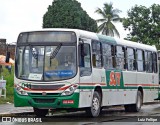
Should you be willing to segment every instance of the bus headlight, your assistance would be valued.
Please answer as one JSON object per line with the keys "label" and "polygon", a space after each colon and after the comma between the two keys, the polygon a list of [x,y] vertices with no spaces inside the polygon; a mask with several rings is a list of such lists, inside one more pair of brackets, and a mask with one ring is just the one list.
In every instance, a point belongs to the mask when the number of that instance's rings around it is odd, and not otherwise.
{"label": "bus headlight", "polygon": [[16,90],[18,94],[23,95],[28,95],[26,91],[24,91],[22,87],[18,86],[16,86]]}
{"label": "bus headlight", "polygon": [[66,96],[73,94],[74,92],[78,87],[78,85],[76,84],[74,84],[72,85],[64,91],[61,95]]}

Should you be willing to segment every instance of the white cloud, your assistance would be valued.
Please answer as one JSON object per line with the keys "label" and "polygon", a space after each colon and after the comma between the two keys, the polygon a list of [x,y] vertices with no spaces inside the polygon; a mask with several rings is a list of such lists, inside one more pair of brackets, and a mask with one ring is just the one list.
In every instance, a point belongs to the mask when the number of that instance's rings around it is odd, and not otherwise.
{"label": "white cloud", "polygon": [[8,43],[12,42],[16,42],[17,37],[19,33],[20,32],[26,30],[40,29],[42,26],[42,21],[44,13],[46,12],[49,5],[52,4],[52,0],[13,0],[3,0],[3,3],[2,0],[1,0],[0,9],[0,38],[6,38]]}

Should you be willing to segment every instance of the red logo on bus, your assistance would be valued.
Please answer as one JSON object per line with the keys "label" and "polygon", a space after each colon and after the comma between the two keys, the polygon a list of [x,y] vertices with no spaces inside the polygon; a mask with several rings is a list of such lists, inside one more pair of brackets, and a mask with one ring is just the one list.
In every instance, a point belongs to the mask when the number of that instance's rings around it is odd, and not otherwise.
{"label": "red logo on bus", "polygon": [[112,71],[110,73],[110,78],[109,85],[112,86],[116,86],[116,85],[120,86],[121,73],[120,72],[116,72]]}

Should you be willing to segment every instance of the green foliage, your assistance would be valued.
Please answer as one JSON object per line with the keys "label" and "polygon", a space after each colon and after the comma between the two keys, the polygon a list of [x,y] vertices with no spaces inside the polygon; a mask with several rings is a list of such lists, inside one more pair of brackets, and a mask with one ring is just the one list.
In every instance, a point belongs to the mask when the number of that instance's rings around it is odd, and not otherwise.
{"label": "green foliage", "polygon": [[126,39],[138,42],[145,43],[143,44],[156,45],[159,49],[160,31],[160,5],[156,4],[153,4],[152,6],[148,8],[144,6],[140,6],[136,5],[129,10],[128,13],[128,17],[123,19],[123,26],[124,28],[129,30],[130,32],[127,37]]}
{"label": "green foliage", "polygon": [[13,103],[14,98],[13,95],[7,95],[6,98],[2,97],[0,97],[0,104]]}
{"label": "green foliage", "polygon": [[82,29],[84,30],[96,32],[97,30],[97,25],[96,21],[91,18],[82,8],[80,3],[75,0],[54,0],[50,6],[48,7],[48,11],[44,14],[43,19],[43,28],[65,28]]}
{"label": "green foliage", "polygon": [[8,102],[13,103],[13,94],[14,80],[14,67],[12,66],[11,74],[8,70],[9,69],[6,69],[3,65],[2,70],[2,72],[0,78],[0,80],[2,75],[3,77],[3,79],[7,81],[6,84],[6,91],[7,91],[6,93],[7,95],[5,100],[3,97],[0,97],[0,104]]}
{"label": "green foliage", "polygon": [[111,2],[110,4],[106,3],[105,2],[103,9],[97,8],[97,10],[95,12],[103,17],[101,18],[103,19],[98,19],[97,21],[98,23],[102,23],[98,28],[98,32],[102,32],[102,34],[112,36],[118,35],[116,36],[120,37],[120,35],[118,31],[114,25],[113,22],[120,22],[120,18],[118,14],[121,12],[120,10],[116,9],[113,8],[113,4]]}

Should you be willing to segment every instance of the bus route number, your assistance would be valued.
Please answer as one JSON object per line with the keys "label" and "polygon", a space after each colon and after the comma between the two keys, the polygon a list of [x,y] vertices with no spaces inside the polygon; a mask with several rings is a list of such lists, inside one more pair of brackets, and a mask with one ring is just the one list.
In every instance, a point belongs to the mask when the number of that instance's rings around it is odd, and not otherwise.
{"label": "bus route number", "polygon": [[121,73],[120,72],[116,72],[112,71],[110,73],[110,78],[109,85],[112,86],[116,86],[116,85],[120,86]]}

